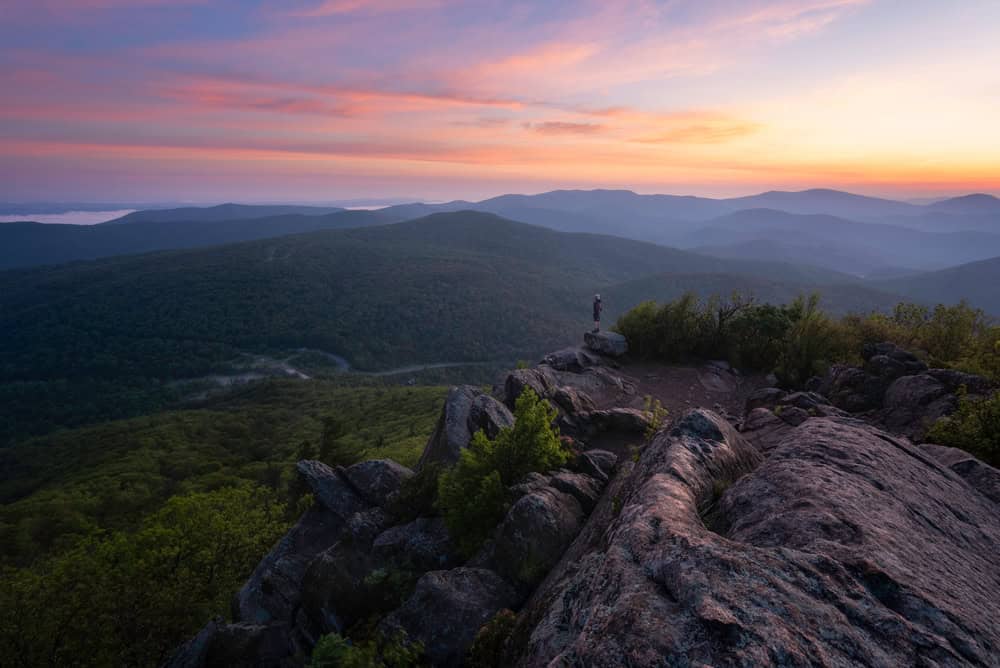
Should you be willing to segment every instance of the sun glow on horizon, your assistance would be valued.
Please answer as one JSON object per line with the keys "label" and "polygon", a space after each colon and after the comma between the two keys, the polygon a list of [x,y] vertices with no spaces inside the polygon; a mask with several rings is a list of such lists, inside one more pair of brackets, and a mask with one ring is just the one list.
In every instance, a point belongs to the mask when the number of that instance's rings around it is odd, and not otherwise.
{"label": "sun glow on horizon", "polygon": [[[309,200],[418,194],[427,198],[476,198],[507,191],[536,192],[558,187],[624,187],[638,191],[727,196],[774,188],[842,187],[869,194],[909,197],[979,191],[1000,192],[1000,47],[990,29],[1000,21],[1000,5],[976,0],[947,7],[924,0],[901,6],[876,0],[634,1],[526,5],[438,0],[265,1],[252,10],[234,0],[170,2],[163,0],[47,0],[16,3],[0,32],[0,84],[9,94],[0,112],[0,199],[272,198]],[[122,23],[130,26],[127,39],[113,38]]]}

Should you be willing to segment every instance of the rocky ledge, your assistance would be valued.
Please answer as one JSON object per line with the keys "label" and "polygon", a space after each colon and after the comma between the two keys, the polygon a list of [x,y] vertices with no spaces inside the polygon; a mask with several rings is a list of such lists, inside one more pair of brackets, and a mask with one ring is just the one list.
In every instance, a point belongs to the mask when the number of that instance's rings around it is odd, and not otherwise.
{"label": "rocky ledge", "polygon": [[658,436],[624,478],[521,613],[504,657],[507,665],[661,666],[665,665],[898,666],[998,665],[1000,598],[1000,515],[996,504],[926,450],[851,417],[810,416],[793,426],[761,407],[774,421],[758,416],[743,435],[713,413],[695,409]]}

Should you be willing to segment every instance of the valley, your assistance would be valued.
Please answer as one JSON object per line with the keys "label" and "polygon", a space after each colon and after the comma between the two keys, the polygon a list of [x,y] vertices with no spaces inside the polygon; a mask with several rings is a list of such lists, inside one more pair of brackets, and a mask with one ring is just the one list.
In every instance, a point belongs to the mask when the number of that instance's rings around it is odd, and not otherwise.
{"label": "valley", "polygon": [[[372,212],[241,206],[143,211],[91,228],[13,223],[0,228],[15,243],[0,252],[0,363],[0,565],[18,587],[0,592],[4,609],[43,620],[28,636],[37,650],[59,622],[30,601],[61,612],[58,590],[71,564],[82,563],[136,601],[131,614],[163,630],[145,647],[123,626],[107,644],[90,639],[93,629],[82,621],[68,630],[72,645],[106,658],[122,646],[137,663],[160,663],[225,602],[272,541],[294,523],[309,500],[294,464],[311,459],[344,466],[378,458],[414,468],[436,438],[455,385],[503,396],[514,374],[560,407],[592,404],[595,434],[565,421],[562,434],[629,461],[645,437],[633,429],[654,414],[669,422],[699,407],[738,422],[755,391],[776,382],[792,389],[834,362],[857,363],[860,346],[884,335],[918,347],[925,356],[960,370],[996,373],[989,313],[999,313],[997,258],[948,266],[993,251],[993,226],[956,204],[930,210],[832,193],[769,193],[748,201],[641,196],[631,192],[560,192],[471,203],[395,206]],[[130,587],[154,575],[144,570],[162,535],[168,546],[185,545],[171,532],[181,507],[201,524],[226,518],[225,536],[239,545],[222,579],[204,589],[183,613]],[[602,372],[549,376],[542,356],[574,344],[590,325],[590,300],[601,293],[605,325],[627,333],[636,352]],[[976,218],[970,229],[935,233],[922,227],[934,215]],[[755,314],[725,339],[723,315],[735,303]],[[669,360],[649,356],[643,327],[654,327],[656,344],[673,346]],[[120,614],[119,603],[87,588],[88,606]],[[822,344],[796,342],[815,318]],[[116,581],[108,563],[134,562]],[[187,574],[175,584],[185,592],[198,578]],[[745,205],[787,206],[791,211],[739,208]],[[556,379],[574,390],[552,395]],[[209,543],[199,538],[184,550],[202,550]],[[237,539],[244,522],[254,541]]]}

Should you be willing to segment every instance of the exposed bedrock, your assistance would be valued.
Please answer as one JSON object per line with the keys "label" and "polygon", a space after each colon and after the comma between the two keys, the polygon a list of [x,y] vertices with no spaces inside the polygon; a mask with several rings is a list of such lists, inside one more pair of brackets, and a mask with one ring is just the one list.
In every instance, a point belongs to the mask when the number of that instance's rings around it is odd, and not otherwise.
{"label": "exposed bedrock", "polygon": [[746,436],[761,428],[769,435],[752,443],[712,412],[693,410],[646,448],[630,473],[627,466],[609,487],[586,527],[526,605],[507,648],[509,664],[612,666],[713,665],[856,666],[965,665],[996,666],[1000,660],[1000,517],[995,504],[935,457],[905,441],[852,418],[811,416],[794,426],[760,406],[751,413]]}

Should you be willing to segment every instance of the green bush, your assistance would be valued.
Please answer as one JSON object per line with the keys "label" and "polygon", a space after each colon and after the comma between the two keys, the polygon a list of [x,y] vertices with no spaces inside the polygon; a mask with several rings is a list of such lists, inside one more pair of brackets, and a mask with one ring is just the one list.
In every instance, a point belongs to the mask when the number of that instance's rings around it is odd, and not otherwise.
{"label": "green bush", "polygon": [[726,301],[714,295],[702,303],[691,292],[661,306],[648,300],[621,316],[614,329],[626,337],[633,355],[674,363],[700,359],[723,359],[740,368],[752,371],[774,371],[785,386],[798,387],[815,374],[821,374],[834,362],[858,363],[864,344],[890,341],[925,358],[930,365],[955,368],[1000,380],[1000,327],[993,324],[982,312],[963,302],[951,306],[939,305],[931,309],[917,304],[899,303],[891,313],[850,314],[836,321],[819,308],[819,294],[801,297],[786,305],[756,304],[752,298],[736,293]]}
{"label": "green bush", "polygon": [[1000,327],[994,326],[981,310],[973,308],[964,301],[952,306],[938,305],[932,309],[917,304],[899,303],[891,314],[848,315],[842,321],[854,341],[857,351],[866,343],[890,341],[923,357],[932,366],[956,368],[1000,380]]}
{"label": "green bush", "polygon": [[521,481],[529,472],[549,470],[565,464],[569,455],[552,424],[557,412],[528,387],[517,400],[514,413],[516,420],[512,428],[502,429],[495,439],[491,440],[481,431],[475,434],[468,448],[462,450],[458,464],[440,475],[438,490],[438,502],[450,531],[461,552],[470,556],[486,540],[509,508],[507,487]]}
{"label": "green bush", "polygon": [[783,385],[790,387],[801,387],[811,376],[823,374],[832,363],[847,358],[851,353],[851,343],[842,326],[831,319],[819,309],[819,296],[815,293],[808,298],[798,298],[788,307],[792,325],[785,337],[783,346],[774,371]]}
{"label": "green bush", "polygon": [[783,352],[787,335],[793,324],[792,313],[788,307],[777,306],[769,304],[753,304],[733,320],[730,330],[730,346],[726,357],[734,366],[751,370],[773,370],[778,363]]}
{"label": "green bush", "polygon": [[958,410],[952,415],[938,420],[927,433],[927,441],[965,450],[992,466],[1000,467],[1000,392],[987,399],[972,399],[962,392],[960,397]]}
{"label": "green bush", "polygon": [[504,652],[508,641],[514,631],[517,619],[515,613],[508,609],[502,609],[486,624],[480,628],[469,651],[466,664],[472,668],[503,668],[505,664]]}
{"label": "green bush", "polygon": [[325,635],[317,642],[308,665],[312,668],[413,668],[427,664],[423,657],[423,646],[419,643],[409,643],[405,633],[401,632],[390,638],[380,635],[357,642],[352,642],[335,633]]}

